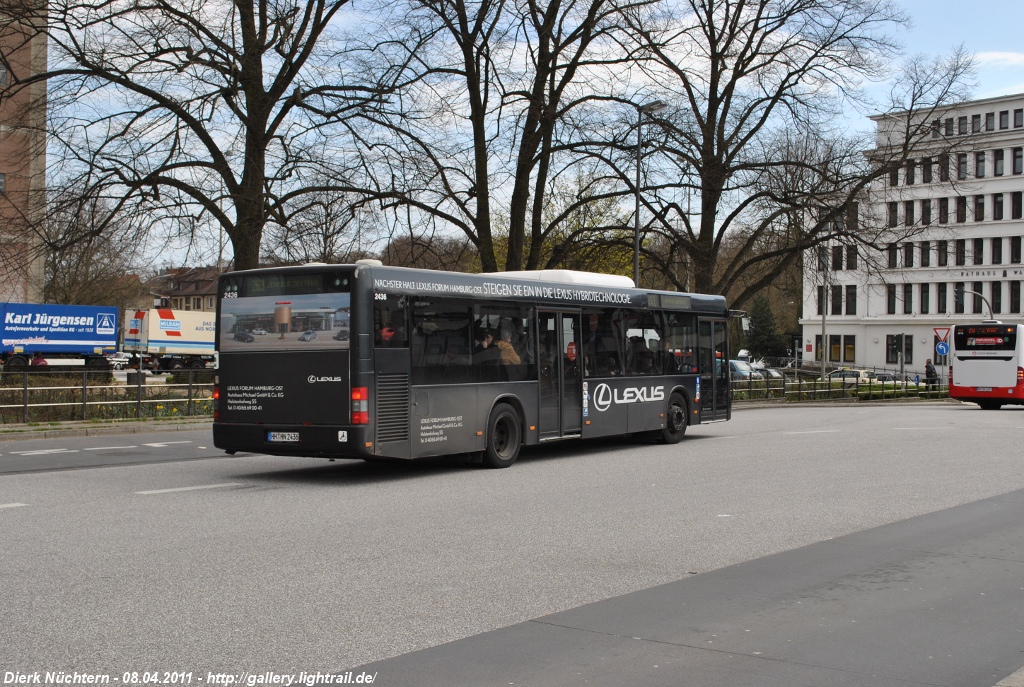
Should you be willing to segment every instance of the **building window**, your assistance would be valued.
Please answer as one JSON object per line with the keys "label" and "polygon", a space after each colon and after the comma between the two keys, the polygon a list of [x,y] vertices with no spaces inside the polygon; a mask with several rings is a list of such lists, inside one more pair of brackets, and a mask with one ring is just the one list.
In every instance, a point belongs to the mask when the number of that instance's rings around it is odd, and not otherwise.
{"label": "building window", "polygon": [[859,250],[857,245],[848,245],[846,248],[846,256],[847,270],[856,270],[858,267]]}
{"label": "building window", "polygon": [[940,198],[939,201],[939,223],[944,224],[948,223],[949,217],[949,202],[948,198]]}
{"label": "building window", "polygon": [[967,207],[967,200],[965,196],[958,196],[956,199],[956,222],[961,223],[966,223]]}
{"label": "building window", "polygon": [[981,294],[983,287],[983,283],[979,281],[977,282],[973,282],[972,287],[973,294],[972,312],[976,314],[980,314],[983,313],[983,302]]}
{"label": "building window", "polygon": [[938,159],[939,175],[939,180],[943,182],[947,182],[950,180],[949,167],[950,159],[948,154],[941,154]]}
{"label": "building window", "polygon": [[904,247],[904,268],[910,268],[914,267],[914,243],[905,243],[903,249]]}
{"label": "building window", "polygon": [[1000,149],[993,151],[993,172],[994,176],[1004,176],[1004,150]]}
{"label": "building window", "polygon": [[921,167],[922,173],[922,183],[932,183],[932,157],[926,157],[922,159]]}
{"label": "building window", "polygon": [[1013,114],[1014,128],[1019,128],[1024,127],[1024,109],[1014,109]]}
{"label": "building window", "polygon": [[913,285],[909,283],[903,284],[903,314],[913,314]]}
{"label": "building window", "polygon": [[894,201],[888,203],[887,207],[888,213],[888,226],[891,228],[898,226],[898,203]]}
{"label": "building window", "polygon": [[823,299],[824,291],[824,287],[819,285],[817,288],[817,314],[822,315],[824,311],[824,304]]}
{"label": "building window", "polygon": [[944,132],[946,136],[950,136],[954,135],[954,119],[952,117],[944,119]]}
{"label": "building window", "polygon": [[1003,220],[1003,196],[1002,192],[997,194],[993,194],[993,220]]}
{"label": "building window", "polygon": [[831,294],[830,315],[842,315],[842,303],[843,289],[841,285],[831,285]]}
{"label": "building window", "polygon": [[909,335],[898,334],[898,335],[886,335],[886,360],[888,364],[896,364],[900,363],[900,348],[903,347],[903,362],[906,364],[912,364],[912,355],[913,337]]}
{"label": "building window", "polygon": [[1002,264],[1003,240],[1001,237],[996,237],[991,239],[992,264]]}
{"label": "building window", "polygon": [[948,266],[948,240],[939,240],[937,247],[937,266],[944,267]]}
{"label": "building window", "polygon": [[963,314],[965,309],[964,306],[964,289],[965,287],[963,282],[959,282],[954,284],[954,312],[957,314]]}
{"label": "building window", "polygon": [[906,161],[905,174],[905,183],[908,185],[913,185],[915,182],[915,162],[912,158]]}
{"label": "building window", "polygon": [[905,226],[913,226],[915,222],[914,201],[904,201],[904,222]]}
{"label": "building window", "polygon": [[1022,192],[1011,192],[1011,219],[1022,219]]}
{"label": "building window", "polygon": [[828,264],[828,250],[826,246],[817,246],[817,267],[818,271],[823,271],[827,270]]}
{"label": "building window", "polygon": [[830,361],[838,362],[840,361],[841,335],[829,335],[830,351],[829,357]]}
{"label": "building window", "polygon": [[976,265],[980,265],[984,263],[984,238],[973,238],[972,253],[972,264]]}
{"label": "building window", "polygon": [[888,266],[891,270],[897,268],[897,244],[889,244],[887,251],[888,255]]}
{"label": "building window", "polygon": [[1015,236],[1011,237],[1010,262],[1014,264],[1021,264],[1021,236]]}
{"label": "building window", "polygon": [[966,135],[968,132],[968,116],[961,116],[957,118],[957,133],[960,135]]}
{"label": "building window", "polygon": [[955,246],[954,250],[955,254],[955,264],[958,266],[962,266],[966,264],[966,244],[965,239],[957,239],[955,242]]}
{"label": "building window", "polygon": [[893,187],[898,186],[899,182],[899,167],[894,164],[889,166],[888,174],[889,180],[889,185]]}
{"label": "building window", "polygon": [[936,286],[937,313],[944,314],[947,312],[947,283],[938,283]]}
{"label": "building window", "polygon": [[998,314],[1002,312],[1002,282],[998,281],[991,282],[991,305],[993,314]]}
{"label": "building window", "polygon": [[985,178],[985,160],[986,154],[983,152],[977,152],[975,155],[975,177],[980,178]]}
{"label": "building window", "polygon": [[1019,175],[1024,173],[1024,147],[1017,147],[1012,149],[1012,174]]}
{"label": "building window", "polygon": [[930,306],[930,284],[926,283],[922,283],[919,288],[920,294],[920,310],[921,314],[928,314]]}
{"label": "building window", "polygon": [[856,358],[856,354],[855,335],[843,335],[844,349],[844,362],[853,363]]}
{"label": "building window", "polygon": [[1010,312],[1017,315],[1021,310],[1021,281],[1010,281]]}
{"label": "building window", "polygon": [[887,287],[887,314],[896,314],[896,284],[889,284]]}
{"label": "building window", "polygon": [[931,212],[932,208],[930,199],[923,199],[921,202],[921,223],[926,226],[931,224]]}
{"label": "building window", "polygon": [[1009,110],[1005,111],[999,111],[999,129],[1009,129]]}
{"label": "building window", "polygon": [[856,315],[857,309],[857,302],[856,293],[857,289],[856,285],[847,285],[845,288],[845,313],[848,315]]}
{"label": "building window", "polygon": [[971,116],[971,133],[977,133],[981,132],[981,114],[976,114]]}
{"label": "building window", "polygon": [[995,112],[985,113],[985,131],[991,131],[995,130]]}
{"label": "building window", "polygon": [[985,219],[985,204],[984,195],[976,195],[974,201],[974,210],[973,217],[975,222],[983,222]]}
{"label": "building window", "polygon": [[931,247],[929,241],[922,241],[920,245],[920,263],[921,267],[929,267],[931,264]]}
{"label": "building window", "polygon": [[0,195],[6,195],[6,173],[0,173]]}
{"label": "building window", "polygon": [[957,153],[957,178],[961,180],[967,179],[967,153]]}
{"label": "building window", "polygon": [[843,263],[844,247],[839,245],[833,245],[831,251],[832,256],[831,263],[832,270],[837,271],[841,271],[843,268]]}

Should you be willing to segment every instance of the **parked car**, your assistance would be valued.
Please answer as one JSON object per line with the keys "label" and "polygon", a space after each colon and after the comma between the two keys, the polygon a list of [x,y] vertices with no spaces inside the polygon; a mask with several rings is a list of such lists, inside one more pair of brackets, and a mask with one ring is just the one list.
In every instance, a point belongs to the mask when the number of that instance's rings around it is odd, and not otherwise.
{"label": "parked car", "polygon": [[775,369],[766,367],[758,370],[758,372],[766,379],[784,379],[784,375],[779,371]]}
{"label": "parked car", "polygon": [[255,337],[251,333],[241,330],[236,332],[233,337],[233,340],[247,343],[251,343],[255,341]]}
{"label": "parked car", "polygon": [[753,369],[748,362],[740,360],[729,360],[730,372],[731,379],[736,380],[759,380],[764,378],[761,373]]}
{"label": "parked car", "polygon": [[127,368],[132,359],[132,355],[126,352],[118,351],[107,356],[108,362],[114,370],[122,370]]}
{"label": "parked car", "polygon": [[260,335],[260,336],[268,334],[267,333],[267,331],[263,329],[259,328],[256,328],[251,331],[251,334],[256,335]]}
{"label": "parked car", "polygon": [[895,373],[883,373],[877,373],[876,381],[887,385],[891,385],[899,387],[907,386],[917,388],[918,384],[910,375]]}
{"label": "parked car", "polygon": [[847,385],[859,385],[870,384],[876,379],[876,373],[870,370],[856,369],[844,369],[834,371],[828,375],[828,382],[840,381]]}
{"label": "parked car", "polygon": [[316,332],[312,330],[309,330],[300,335],[298,340],[303,342],[307,342],[312,341],[316,338]]}
{"label": "parked car", "polygon": [[349,338],[349,328],[347,327],[339,328],[332,338],[338,341],[347,341]]}

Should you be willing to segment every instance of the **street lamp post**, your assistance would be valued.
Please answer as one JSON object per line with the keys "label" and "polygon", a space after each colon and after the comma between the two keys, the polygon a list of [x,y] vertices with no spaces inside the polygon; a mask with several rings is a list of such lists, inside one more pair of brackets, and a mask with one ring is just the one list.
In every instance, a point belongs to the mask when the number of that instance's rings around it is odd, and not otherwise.
{"label": "street lamp post", "polygon": [[641,189],[642,135],[643,118],[645,114],[651,115],[664,110],[669,106],[663,101],[657,100],[646,104],[637,106],[638,113],[636,163],[634,248],[634,282],[636,286],[640,287],[640,223]]}

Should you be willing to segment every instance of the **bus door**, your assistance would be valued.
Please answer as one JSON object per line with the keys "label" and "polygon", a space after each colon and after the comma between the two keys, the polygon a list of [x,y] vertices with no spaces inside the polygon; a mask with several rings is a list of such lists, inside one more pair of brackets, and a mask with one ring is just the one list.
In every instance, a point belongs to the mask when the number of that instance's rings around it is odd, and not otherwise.
{"label": "bus door", "polygon": [[700,372],[700,415],[702,423],[729,419],[730,403],[729,368],[726,321],[701,319],[698,322],[698,352]]}
{"label": "bus door", "polygon": [[582,427],[582,359],[580,319],[580,312],[556,311],[538,311],[540,405],[539,434],[541,440],[580,435]]}

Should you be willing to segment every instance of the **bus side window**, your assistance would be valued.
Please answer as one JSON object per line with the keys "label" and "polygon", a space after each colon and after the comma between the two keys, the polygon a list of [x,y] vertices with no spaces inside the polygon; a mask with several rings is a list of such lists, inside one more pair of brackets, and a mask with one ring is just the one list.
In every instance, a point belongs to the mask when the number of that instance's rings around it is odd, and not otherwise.
{"label": "bus side window", "polygon": [[402,296],[388,295],[386,300],[374,302],[374,347],[399,348],[408,346],[406,314],[406,298]]}

